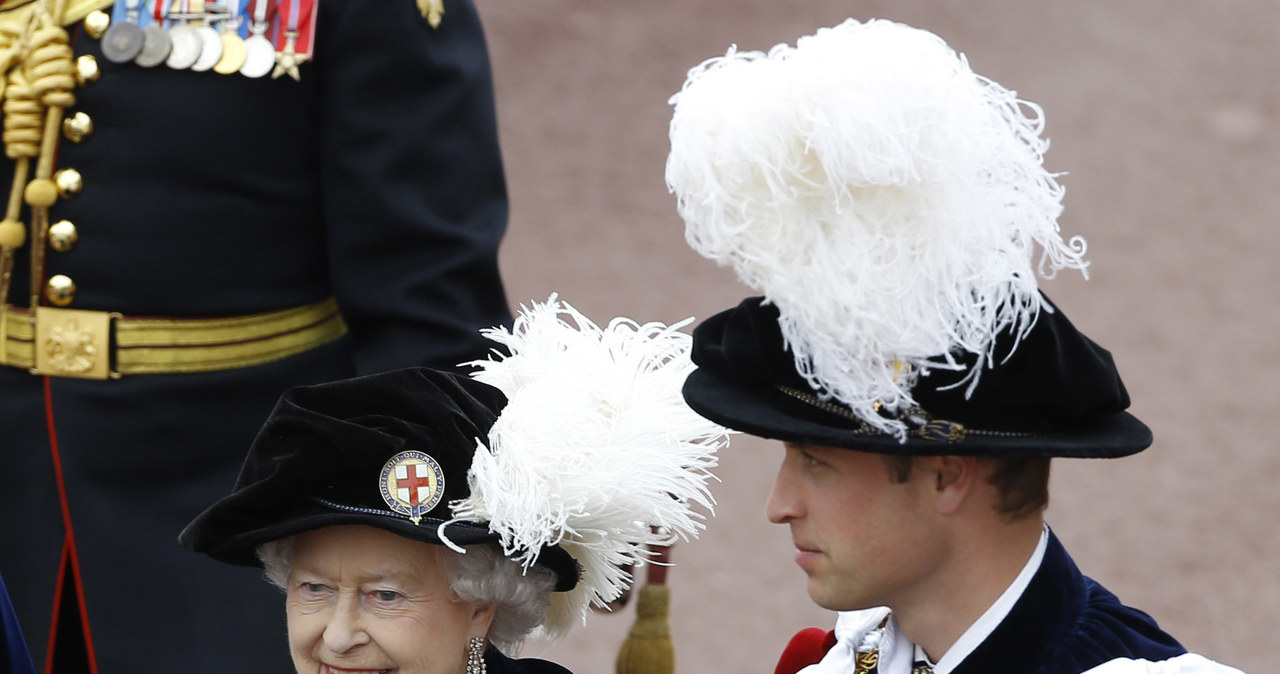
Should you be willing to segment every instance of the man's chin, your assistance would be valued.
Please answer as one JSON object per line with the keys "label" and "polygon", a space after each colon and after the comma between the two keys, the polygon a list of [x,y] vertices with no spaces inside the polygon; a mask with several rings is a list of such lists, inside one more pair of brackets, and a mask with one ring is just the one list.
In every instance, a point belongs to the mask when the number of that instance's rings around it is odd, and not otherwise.
{"label": "man's chin", "polygon": [[819,579],[811,575],[807,588],[808,593],[813,603],[824,609],[832,611],[844,611],[859,610],[875,606],[875,604],[869,604],[860,598],[821,583]]}
{"label": "man's chin", "polygon": [[833,607],[833,606],[840,603],[833,598],[829,589],[819,583],[817,579],[810,573],[807,589],[808,594],[813,602],[817,605],[825,609],[832,610],[841,610]]}

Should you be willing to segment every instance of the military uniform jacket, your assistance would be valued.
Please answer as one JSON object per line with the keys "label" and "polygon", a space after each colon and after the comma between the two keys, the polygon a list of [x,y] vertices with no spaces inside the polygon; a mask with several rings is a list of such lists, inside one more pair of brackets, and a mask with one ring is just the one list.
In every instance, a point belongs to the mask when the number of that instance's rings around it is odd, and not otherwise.
{"label": "military uniform jacket", "polygon": [[[60,595],[85,609],[92,656],[104,674],[161,668],[189,672],[289,672],[282,597],[252,569],[226,567],[179,549],[175,538],[187,522],[230,489],[256,430],[284,388],[412,365],[451,367],[487,353],[478,329],[510,320],[497,269],[497,248],[506,224],[507,202],[498,146],[490,68],[477,14],[469,0],[446,0],[443,22],[432,30],[413,0],[319,0],[314,59],[300,68],[300,81],[112,64],[80,24],[68,26],[75,54],[96,57],[101,76],[75,90],[76,102],[66,113],[84,112],[93,120],[94,132],[78,143],[61,140],[56,167],[79,170],[84,188],[52,205],[49,220],[73,222],[79,238],[68,251],[47,250],[42,280],[61,273],[77,285],[70,308],[164,317],[233,316],[293,308],[336,296],[350,334],[310,350],[265,364],[198,374],[139,375],[104,381],[34,376],[23,369],[0,367],[0,563],[33,654],[43,660]],[[25,307],[30,291],[27,249],[19,249],[8,303]]]}
{"label": "military uniform jacket", "polygon": [[[1081,573],[1052,532],[1041,565],[1020,598],[993,632],[952,670],[952,674],[1080,674],[1117,659],[1156,662],[1167,661],[1187,653],[1175,639],[1161,630],[1149,615],[1125,605],[1099,584]],[[818,661],[836,643],[832,633],[808,629],[795,636],[781,658],[775,674],[792,674]],[[1224,667],[1209,669],[1186,669],[1187,672],[1236,672]],[[1116,672],[1146,672],[1141,666],[1117,668]],[[1170,667],[1169,674],[1180,670]]]}

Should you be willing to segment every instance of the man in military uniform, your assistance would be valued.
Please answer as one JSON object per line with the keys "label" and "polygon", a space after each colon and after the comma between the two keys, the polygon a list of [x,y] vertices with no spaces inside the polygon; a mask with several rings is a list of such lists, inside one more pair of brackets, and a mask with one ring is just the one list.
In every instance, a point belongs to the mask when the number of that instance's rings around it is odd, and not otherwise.
{"label": "man in military uniform", "polygon": [[1086,268],[1083,240],[1063,240],[1057,225],[1063,191],[1045,167],[1040,108],[969,69],[968,62],[931,33],[888,21],[850,21],[764,53],[730,53],[696,68],[675,98],[667,176],[695,250],[727,266],[763,294],[708,319],[695,330],[692,357],[698,368],[684,383],[683,396],[700,415],[734,429],[783,442],[784,454],[766,510],[772,522],[788,525],[812,601],[839,614],[834,630],[801,631],[784,653],[776,674],[1080,674],[1237,672],[1190,653],[1140,610],[1129,607],[1079,570],[1044,521],[1052,457],[1119,458],[1145,449],[1153,439],[1147,426],[1126,411],[1130,401],[1110,354],[1079,332],[1037,287],[1036,276]]}
{"label": "man in military uniform", "polygon": [[241,451],[282,389],[416,364],[447,368],[484,355],[479,329],[510,320],[495,260],[507,213],[487,55],[476,11],[468,0],[259,0],[235,3],[131,0],[10,0],[0,5],[0,64],[5,65],[4,136],[14,188],[0,232],[0,462],[0,564],[32,651],[44,671],[132,672],[158,668],[192,672],[279,672],[289,667],[279,600],[251,574],[192,558],[174,543],[182,525],[235,482]]}

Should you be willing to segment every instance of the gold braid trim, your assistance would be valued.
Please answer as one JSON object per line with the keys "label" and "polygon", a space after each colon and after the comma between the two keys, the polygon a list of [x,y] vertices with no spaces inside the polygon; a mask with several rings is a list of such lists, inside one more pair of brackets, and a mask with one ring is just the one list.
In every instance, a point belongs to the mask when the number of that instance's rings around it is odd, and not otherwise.
{"label": "gold braid trim", "polygon": [[[38,157],[44,120],[43,109],[37,98],[36,91],[30,84],[21,69],[13,69],[7,76],[3,106],[4,120],[2,137],[5,145],[5,153],[9,158],[18,160]],[[10,199],[10,208],[21,205]],[[7,216],[16,218],[18,213],[10,211]]]}
{"label": "gold braid trim", "polygon": [[0,317],[9,316],[9,332],[0,343],[0,363],[25,369],[38,368],[38,373],[103,379],[129,375],[191,373],[245,367],[268,362],[312,349],[338,338],[348,331],[333,297],[309,305],[259,314],[210,318],[185,318],[129,317],[112,313],[39,307],[35,310],[0,305]]}
{"label": "gold braid trim", "polygon": [[69,35],[61,25],[48,24],[36,31],[30,40],[31,52],[24,64],[24,69],[41,103],[49,107],[66,108],[74,105],[75,99],[72,91],[76,84],[73,52],[69,43]]}

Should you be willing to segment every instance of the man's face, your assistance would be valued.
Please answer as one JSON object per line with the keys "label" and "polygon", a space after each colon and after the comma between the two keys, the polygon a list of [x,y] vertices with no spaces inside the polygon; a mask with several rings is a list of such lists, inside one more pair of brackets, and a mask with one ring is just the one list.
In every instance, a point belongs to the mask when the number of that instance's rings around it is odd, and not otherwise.
{"label": "man's face", "polygon": [[816,604],[831,610],[853,610],[885,605],[900,609],[907,603],[928,598],[928,580],[941,557],[930,495],[934,481],[926,471],[913,470],[907,482],[894,484],[882,456],[852,450],[785,443],[785,455],[766,507],[771,522],[789,524],[796,551],[796,562],[808,576],[808,592]]}

